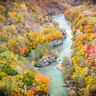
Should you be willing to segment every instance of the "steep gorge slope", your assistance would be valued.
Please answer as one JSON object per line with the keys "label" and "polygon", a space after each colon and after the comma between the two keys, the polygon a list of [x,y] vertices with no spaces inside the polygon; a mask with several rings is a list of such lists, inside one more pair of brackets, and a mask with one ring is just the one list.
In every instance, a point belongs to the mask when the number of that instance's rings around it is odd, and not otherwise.
{"label": "steep gorge slope", "polygon": [[70,90],[69,92],[69,96],[72,96],[70,95],[74,94],[74,96],[78,96],[75,94],[79,94],[79,96],[96,96],[96,9],[96,5],[90,5],[92,6],[86,5],[78,5],[80,6],[71,7],[66,10],[65,13],[64,13],[67,19],[68,20],[70,21],[72,25],[73,41],[73,48],[72,46],[73,52],[72,61],[72,65],[70,65],[69,70],[65,70],[69,67],[65,64],[64,66],[65,72],[65,76],[68,81],[70,82],[72,82],[68,85]]}
{"label": "steep gorge slope", "polygon": [[[50,22],[50,18],[46,15],[46,13],[39,2],[35,0],[30,1],[24,0],[3,0],[1,1],[0,2],[0,96],[36,96],[34,95],[46,96],[48,93],[48,85],[49,79],[40,74],[39,74],[35,71],[34,73],[34,65],[36,61],[50,53],[52,53],[52,50],[48,50],[50,49],[50,42],[55,39],[59,39],[63,38],[63,36],[58,27],[56,24]],[[29,61],[28,59],[29,56],[32,59]],[[31,62],[27,65],[24,63]],[[31,71],[30,69],[31,66]]]}

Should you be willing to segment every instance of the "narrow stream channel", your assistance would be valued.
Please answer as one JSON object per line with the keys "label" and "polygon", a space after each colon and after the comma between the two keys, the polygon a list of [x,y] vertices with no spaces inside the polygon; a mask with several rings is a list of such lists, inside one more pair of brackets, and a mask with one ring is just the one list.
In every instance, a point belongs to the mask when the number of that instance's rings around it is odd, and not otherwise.
{"label": "narrow stream channel", "polygon": [[51,80],[49,86],[49,95],[52,96],[68,96],[67,93],[67,89],[68,88],[64,87],[64,73],[62,72],[58,69],[57,69],[56,65],[59,64],[61,64],[64,57],[65,56],[67,56],[70,60],[71,52],[72,40],[71,27],[69,23],[67,21],[63,14],[59,14],[59,15],[52,16],[52,19],[53,21],[58,23],[60,28],[60,29],[64,29],[66,32],[66,34],[67,38],[65,39],[64,40],[60,50],[59,57],[57,58],[57,62],[50,64],[50,65],[40,69],[40,72],[46,76],[51,78]]}

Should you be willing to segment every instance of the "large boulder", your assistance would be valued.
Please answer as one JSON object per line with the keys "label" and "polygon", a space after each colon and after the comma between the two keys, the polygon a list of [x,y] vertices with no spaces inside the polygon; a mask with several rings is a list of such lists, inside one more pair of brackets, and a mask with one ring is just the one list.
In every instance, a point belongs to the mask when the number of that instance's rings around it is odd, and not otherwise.
{"label": "large boulder", "polygon": [[44,57],[38,61],[35,65],[35,67],[42,67],[46,66],[55,61],[55,56],[50,56],[52,55],[45,57]]}
{"label": "large boulder", "polygon": [[51,43],[53,47],[59,46],[59,45],[63,44],[63,40],[53,40]]}

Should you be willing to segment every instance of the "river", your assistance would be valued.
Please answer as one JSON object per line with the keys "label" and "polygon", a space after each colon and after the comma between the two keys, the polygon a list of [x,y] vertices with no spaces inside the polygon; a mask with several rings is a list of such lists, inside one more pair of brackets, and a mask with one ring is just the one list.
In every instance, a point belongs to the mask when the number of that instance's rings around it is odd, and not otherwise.
{"label": "river", "polygon": [[60,28],[60,29],[64,29],[66,33],[67,38],[65,39],[64,40],[62,45],[61,46],[60,53],[59,51],[59,56],[56,61],[58,61],[47,66],[40,69],[40,73],[44,74],[46,76],[51,78],[49,86],[49,95],[52,96],[68,96],[67,92],[67,88],[65,87],[64,86],[65,82],[64,84],[64,73],[59,70],[56,66],[58,65],[56,64],[61,64],[64,57],[66,57],[66,56],[70,59],[72,51],[71,48],[72,44],[72,40],[71,27],[67,20],[66,19],[63,14],[58,14],[60,15],[56,15],[52,16],[52,19],[53,21],[58,23]]}

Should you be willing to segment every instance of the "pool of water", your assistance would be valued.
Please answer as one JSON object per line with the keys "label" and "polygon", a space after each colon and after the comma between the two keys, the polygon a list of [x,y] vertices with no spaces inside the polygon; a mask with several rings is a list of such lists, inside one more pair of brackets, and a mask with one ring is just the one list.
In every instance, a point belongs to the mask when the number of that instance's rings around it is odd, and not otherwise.
{"label": "pool of water", "polygon": [[59,64],[61,64],[62,61],[65,56],[67,56],[70,60],[71,55],[72,51],[71,53],[72,40],[71,27],[67,20],[66,19],[63,14],[58,14],[60,15],[56,15],[52,16],[52,19],[55,23],[56,21],[59,25],[60,29],[64,29],[66,33],[67,38],[65,39],[64,40],[62,45],[61,46],[60,53],[59,51],[59,56],[56,61],[58,62],[55,62],[45,67],[40,69],[40,73],[44,74],[46,76],[51,78],[49,86],[49,95],[52,96],[68,96],[67,93],[67,89],[68,88],[64,87],[65,82],[64,84],[64,73],[62,72],[58,69],[57,69],[56,65]]}

